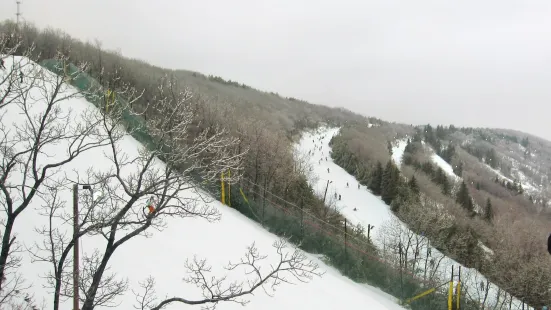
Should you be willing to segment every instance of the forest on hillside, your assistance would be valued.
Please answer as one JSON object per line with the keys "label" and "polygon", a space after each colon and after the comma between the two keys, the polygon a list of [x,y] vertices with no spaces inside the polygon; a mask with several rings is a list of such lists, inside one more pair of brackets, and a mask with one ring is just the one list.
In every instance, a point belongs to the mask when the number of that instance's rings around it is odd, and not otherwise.
{"label": "forest on hillside", "polygon": [[[550,221],[547,216],[540,216],[550,211],[544,206],[546,199],[535,200],[535,194],[526,193],[519,180],[505,180],[484,166],[497,169],[506,165],[506,159],[499,150],[497,140],[505,139],[527,147],[529,143],[527,138],[500,135],[489,130],[482,130],[428,125],[410,129],[400,134],[394,133],[391,125],[371,128],[353,125],[344,127],[332,142],[332,157],[337,163],[390,205],[393,212],[411,228],[428,236],[434,246],[468,267],[476,268],[498,285],[512,293],[516,297],[533,305],[549,299],[546,289],[551,280],[549,273],[544,271],[551,267],[545,245]],[[391,147],[384,147],[398,139],[408,139],[400,168],[391,161]],[[434,153],[450,164],[458,178],[452,177],[430,159]],[[492,249],[494,255],[488,256],[480,246],[479,242]],[[464,136],[476,134],[476,139],[465,144]],[[393,133],[385,135],[385,131]],[[464,139],[457,139],[458,135]]]}

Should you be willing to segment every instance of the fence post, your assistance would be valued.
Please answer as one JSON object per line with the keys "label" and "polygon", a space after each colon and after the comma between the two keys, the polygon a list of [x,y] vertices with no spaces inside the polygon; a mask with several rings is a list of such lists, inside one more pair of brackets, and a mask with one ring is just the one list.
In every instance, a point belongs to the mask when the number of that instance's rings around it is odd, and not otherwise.
{"label": "fence post", "polygon": [[453,310],[453,287],[454,273],[454,269],[453,264],[451,267],[452,269],[450,281],[449,285],[448,300],[448,310]]}
{"label": "fence post", "polygon": [[301,198],[300,203],[300,231],[301,241],[302,241],[304,237],[303,222],[303,210],[304,198]]}
{"label": "fence post", "polygon": [[347,254],[347,220],[345,217],[344,224],[344,245],[345,257]]}
{"label": "fence post", "polygon": [[402,244],[403,243],[399,242],[399,256],[400,274],[400,282],[401,295],[400,297],[402,301],[404,297],[403,290],[403,279],[402,254]]}
{"label": "fence post", "polygon": [[457,310],[460,310],[460,306],[461,288],[461,266],[459,266],[458,275],[458,282],[456,288],[456,306]]}

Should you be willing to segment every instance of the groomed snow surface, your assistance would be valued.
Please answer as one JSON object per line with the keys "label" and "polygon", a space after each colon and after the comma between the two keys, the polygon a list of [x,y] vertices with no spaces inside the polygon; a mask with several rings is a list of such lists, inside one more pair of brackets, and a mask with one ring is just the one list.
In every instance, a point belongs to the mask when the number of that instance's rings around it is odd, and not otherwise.
{"label": "groomed snow surface", "polygon": [[[396,165],[400,168],[402,163],[403,156],[407,145],[407,138],[405,139],[401,139],[396,141],[392,149],[392,159]],[[454,173],[452,166],[443,159],[437,154],[433,152],[431,156],[431,161],[439,167],[443,169],[443,171],[455,181],[456,181],[461,179]]]}
{"label": "groomed snow surface", "polygon": [[[319,196],[323,197],[328,181],[330,182],[328,187],[327,194],[328,201],[335,207],[354,225],[360,224],[367,230],[368,225],[374,225],[375,229],[371,233],[375,245],[382,249],[383,241],[385,237],[379,230],[386,224],[399,222],[402,229],[410,230],[390,211],[390,207],[383,202],[380,197],[374,195],[364,186],[358,187],[358,181],[343,169],[332,161],[330,154],[331,150],[329,143],[332,137],[338,134],[340,128],[321,128],[304,134],[296,148],[301,156],[309,159],[309,164],[312,168],[309,180]],[[462,266],[463,290],[468,289],[472,298],[484,298],[484,292],[478,290],[481,281],[486,282],[486,278],[476,270]],[[452,264],[456,268],[461,265],[449,257],[443,257],[435,272],[442,279],[449,279]],[[498,289],[492,282],[486,302],[486,306],[490,306],[490,309],[500,309],[499,304],[503,303],[503,296],[497,298]],[[401,140],[393,154],[393,160],[399,164],[404,153],[401,147],[405,143]],[[522,309],[522,302],[514,298],[511,309]],[[440,257],[444,254],[431,247],[432,257]],[[427,247],[422,247],[419,257],[425,257]],[[509,309],[508,301],[503,309]],[[312,156],[305,156],[309,152],[313,152]],[[437,162],[445,162],[440,158]],[[337,198],[341,194],[341,201]],[[443,170],[446,166],[442,164]],[[410,254],[411,258],[415,254]]]}
{"label": "groomed snow surface", "polygon": [[[230,261],[238,261],[246,251],[246,247],[254,242],[262,254],[268,254],[271,263],[277,262],[277,255],[272,245],[278,238],[236,211],[215,201],[208,204],[219,211],[222,216],[220,221],[213,223],[193,218],[168,220],[166,230],[153,231],[150,238],[138,237],[123,245],[116,251],[109,264],[110,271],[117,273],[120,277],[128,279],[129,289],[118,301],[117,309],[133,309],[135,298],[131,290],[139,288],[138,283],[150,276],[155,277],[157,294],[160,298],[178,296],[190,299],[202,299],[201,291],[194,286],[183,282],[185,274],[184,261],[196,255],[200,258],[206,258],[213,267],[213,275],[222,276],[222,267]],[[313,256],[309,255],[326,273],[320,278],[315,278],[309,283],[293,282],[297,285],[281,284],[272,298],[259,289],[255,295],[246,297],[250,302],[245,309],[279,310],[284,309],[312,309],[323,310],[346,309],[403,309],[378,289],[355,283]],[[16,220],[16,232],[19,241],[30,247],[35,242],[41,243],[43,238],[34,231],[34,227],[40,227],[47,224],[47,218],[36,213],[43,201],[36,199],[26,211]],[[43,300],[49,309],[52,304],[52,295],[42,287],[46,281],[42,276],[52,269],[48,263],[31,262],[29,255],[24,253],[22,270],[39,304]],[[77,171],[82,177],[88,168],[105,171],[114,167],[106,157],[110,150],[106,147],[84,153],[60,171],[74,178]],[[75,126],[84,113],[100,113],[93,105],[83,99],[72,99],[58,103],[63,111],[73,110],[68,126]],[[49,154],[38,157],[39,164],[58,160],[67,154],[68,143],[61,143],[48,150]],[[17,107],[11,105],[3,109],[5,125],[13,127],[15,123],[21,124],[25,121]],[[142,146],[133,138],[127,135],[118,144],[121,150],[132,158]],[[81,239],[83,253],[90,253],[97,248],[103,254],[104,241],[97,237],[86,237]],[[67,212],[71,212],[72,193],[68,189],[61,193]],[[218,304],[218,309],[244,309],[241,305],[229,302]],[[31,114],[43,113],[45,102],[36,102],[31,107]],[[172,304],[164,309],[197,309],[200,307],[181,304]],[[229,280],[246,281],[244,271],[229,277]],[[72,309],[71,300],[65,300],[60,309]],[[343,191],[345,201],[350,201],[351,193]],[[12,64],[12,57],[5,59],[8,70]],[[35,96],[40,96],[38,90],[34,88],[29,91]],[[66,231],[71,231],[70,223],[62,224]],[[341,182],[347,178],[341,173],[331,177],[342,176]],[[192,192],[185,192],[189,198],[197,194]],[[49,71],[43,70],[44,76],[52,75]],[[32,64],[35,70],[41,70],[39,66]],[[158,161],[155,166],[162,167],[163,163]],[[64,92],[72,92],[73,88],[69,87]]]}

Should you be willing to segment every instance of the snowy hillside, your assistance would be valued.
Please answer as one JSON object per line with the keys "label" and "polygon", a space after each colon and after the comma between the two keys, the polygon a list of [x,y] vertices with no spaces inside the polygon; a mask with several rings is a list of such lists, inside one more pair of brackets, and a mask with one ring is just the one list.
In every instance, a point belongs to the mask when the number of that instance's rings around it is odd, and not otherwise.
{"label": "snowy hillside", "polygon": [[438,154],[434,153],[431,156],[431,160],[446,173],[446,174],[454,179],[454,181],[460,180],[460,178],[454,173],[453,168],[452,166],[443,159],[438,155]]}
{"label": "snowy hillside", "polygon": [[[389,246],[384,239],[389,237],[389,228],[394,229],[394,233],[400,234],[400,238],[406,238],[404,242],[412,242],[410,236],[420,244],[419,253],[409,253],[410,257],[428,257],[435,258],[440,262],[434,268],[426,266],[428,259],[421,263],[420,269],[429,269],[443,280],[449,279],[452,266],[457,268],[460,264],[444,255],[434,248],[427,244],[426,238],[413,233],[390,211],[390,207],[383,202],[380,198],[372,194],[365,186],[359,185],[355,178],[333,162],[330,156],[331,148],[328,141],[339,132],[339,128],[323,128],[304,134],[296,148],[303,154],[313,151],[315,155],[310,157],[310,164],[313,168],[310,183],[322,198],[328,185],[327,194],[329,201],[338,210],[354,225],[360,224],[367,230],[368,226],[375,226],[370,236],[381,251],[388,251]],[[495,285],[490,282],[487,296],[479,287],[481,282],[487,285],[487,279],[476,270],[467,268],[463,266],[462,271],[463,289],[468,290],[470,299],[481,302],[486,300],[485,305],[495,309],[509,309],[509,304],[503,304],[504,299],[503,292]],[[399,164],[403,151],[396,147],[393,151],[393,160]],[[513,299],[511,309],[520,309],[524,306],[519,300]],[[430,248],[430,256],[426,250]],[[441,158],[435,163],[441,163]],[[448,172],[452,167],[446,167]]]}
{"label": "snowy hillside", "polygon": [[[273,246],[280,239],[236,211],[210,198],[204,192],[187,189],[179,192],[179,196],[171,199],[172,203],[183,202],[190,205],[200,195],[208,200],[189,207],[191,211],[220,216],[219,222],[186,216],[164,217],[162,230],[149,230],[149,237],[139,236],[121,246],[108,263],[109,272],[116,273],[118,279],[127,279],[127,289],[110,305],[122,309],[132,309],[136,302],[133,291],[140,292],[140,284],[150,276],[155,278],[158,300],[175,296],[197,301],[209,297],[209,292],[204,292],[191,283],[186,283],[181,279],[187,276],[186,259],[206,258],[213,267],[211,275],[220,277],[229,273],[227,281],[245,282],[255,280],[256,274],[245,274],[251,271],[250,266],[230,271],[221,268],[230,261],[237,262],[247,251],[247,247],[254,243],[262,255],[267,255],[269,259],[260,262],[262,275],[270,271],[270,265],[279,263],[279,256]],[[22,104],[21,97],[14,96],[12,101],[1,108],[3,130],[0,140],[20,139],[21,129],[37,123],[50,107],[65,118],[49,118],[47,126],[68,132],[67,137],[49,145],[36,159],[36,165],[41,167],[75,155],[70,132],[80,130],[92,123],[98,125],[91,129],[98,139],[106,135],[100,111],[93,105],[79,96],[71,97],[77,90],[62,84],[59,97],[69,96],[50,106],[43,98],[45,93],[55,93],[47,81],[59,80],[53,74],[26,60],[15,57],[6,59],[6,68],[11,69],[13,59],[26,75],[20,88],[30,95],[28,103]],[[72,181],[88,182],[98,175],[116,173],[115,159],[125,161],[123,176],[132,176],[144,162],[142,156],[147,153],[142,145],[129,135],[123,135],[112,145],[108,144],[84,151],[71,161],[52,173],[52,178],[64,183],[55,201],[44,199],[50,196],[37,196],[16,220],[15,231],[18,242],[36,252],[37,245],[48,244],[48,238],[37,233],[33,227],[50,227],[49,216],[40,214],[55,202],[59,213],[71,217]],[[349,280],[311,254],[303,258],[312,260],[311,267],[317,265],[325,274],[320,277],[314,276],[309,283],[302,283],[289,274],[282,273],[293,285],[283,283],[274,291],[268,282],[265,286],[266,293],[259,289],[254,296],[245,296],[249,309],[352,309],[359,307],[373,309],[401,309],[385,295]],[[47,282],[44,276],[53,269],[51,263],[35,260],[25,250],[20,271],[29,284],[37,303],[45,303],[48,309],[52,304],[51,289],[43,289]],[[107,198],[113,201],[96,214],[80,215],[89,217],[107,216],[109,212],[117,212],[130,198],[119,185],[114,192],[108,192],[106,187],[98,184],[93,186],[95,192],[91,198],[84,189],[79,204],[84,205]],[[107,232],[100,233],[100,228],[81,238],[81,274],[86,274],[97,262],[92,253],[104,254]],[[72,224],[61,217],[53,217],[53,228],[70,236]],[[161,176],[166,167],[163,162],[155,158],[147,173]],[[143,220],[142,209],[147,198],[143,196],[130,216],[133,221]],[[25,148],[23,141],[10,150],[2,149],[3,163],[11,153]],[[239,303],[221,302],[217,309],[243,309]],[[23,174],[11,174],[8,183],[13,184],[21,183]],[[162,309],[188,309],[191,307],[175,302]],[[61,309],[71,309],[71,300],[63,297]],[[80,137],[80,145],[94,142],[92,137]],[[20,189],[14,188],[10,193],[15,197],[25,195]],[[70,283],[63,283],[62,291],[72,289]],[[41,76],[43,80],[31,80],[30,76]],[[292,254],[294,250],[289,247],[282,252]],[[128,230],[122,230],[118,236],[119,240]],[[129,182],[126,186],[133,187],[137,184]],[[1,194],[0,198],[4,203],[6,196]],[[122,128],[110,128],[116,131]]]}

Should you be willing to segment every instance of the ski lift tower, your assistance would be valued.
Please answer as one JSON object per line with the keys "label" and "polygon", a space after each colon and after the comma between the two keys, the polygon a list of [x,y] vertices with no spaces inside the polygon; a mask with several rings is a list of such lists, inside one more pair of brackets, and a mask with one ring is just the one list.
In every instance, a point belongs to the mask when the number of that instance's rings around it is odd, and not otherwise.
{"label": "ski lift tower", "polygon": [[16,17],[16,25],[18,29],[19,27],[19,23],[20,17],[22,14],[20,10],[20,7],[21,1],[19,0],[16,1],[17,6]]}

